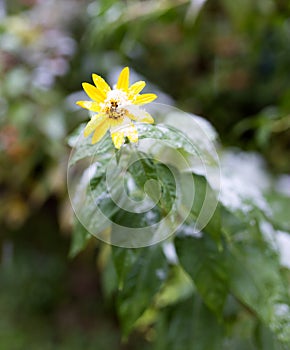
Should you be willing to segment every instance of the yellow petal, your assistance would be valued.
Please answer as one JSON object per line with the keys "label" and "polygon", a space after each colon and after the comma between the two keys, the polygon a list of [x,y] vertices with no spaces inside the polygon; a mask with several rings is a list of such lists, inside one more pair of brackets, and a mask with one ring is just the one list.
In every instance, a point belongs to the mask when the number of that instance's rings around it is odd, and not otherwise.
{"label": "yellow petal", "polygon": [[121,72],[119,76],[118,81],[116,87],[118,89],[125,90],[123,91],[128,92],[129,82],[129,68],[127,67],[125,67]]}
{"label": "yellow petal", "polygon": [[139,81],[130,86],[129,91],[128,89],[128,93],[129,97],[133,97],[138,94],[142,91],[146,84],[144,81]]}
{"label": "yellow petal", "polygon": [[88,96],[93,100],[97,102],[102,102],[104,101],[104,97],[102,93],[94,86],[88,83],[84,83],[82,84],[83,88]]}
{"label": "yellow petal", "polygon": [[94,112],[99,112],[101,108],[100,107],[98,103],[90,101],[77,101],[76,104],[83,108],[90,110]]}
{"label": "yellow petal", "polygon": [[152,102],[154,100],[157,98],[157,95],[156,95],[152,93],[147,93],[149,94],[144,94],[137,96],[133,103],[136,104],[140,105]]}
{"label": "yellow petal", "polygon": [[132,122],[131,125],[126,129],[125,133],[128,138],[130,142],[136,143],[138,140],[138,132],[135,125]]}
{"label": "yellow petal", "polygon": [[93,135],[92,142],[92,144],[94,144],[99,141],[101,140],[101,139],[106,133],[109,127],[109,125],[107,119],[105,119],[98,127],[95,131]]}
{"label": "yellow petal", "polygon": [[140,122],[149,123],[151,124],[154,123],[154,119],[153,118],[150,114],[146,112],[146,116],[145,114],[144,118],[142,118],[139,120]]}
{"label": "yellow petal", "polygon": [[107,83],[103,78],[96,74],[92,74],[92,76],[94,83],[100,92],[106,97],[107,92],[111,90],[110,86]]}
{"label": "yellow petal", "polygon": [[84,131],[84,136],[86,137],[90,135],[96,128],[100,126],[107,117],[104,115],[95,115],[88,123],[85,128]]}
{"label": "yellow petal", "polygon": [[135,121],[139,121],[137,116],[132,113],[128,113],[127,115],[131,120]]}
{"label": "yellow petal", "polygon": [[120,148],[123,144],[125,140],[124,135],[124,133],[122,132],[118,131],[116,132],[115,132],[111,134],[112,140],[114,144],[115,148],[120,149]]}
{"label": "yellow petal", "polygon": [[111,118],[110,117],[109,122],[110,127],[114,128],[123,124],[123,118],[115,119]]}
{"label": "yellow petal", "polygon": [[150,124],[154,123],[154,119],[153,118],[149,113],[142,111],[142,116],[138,115],[131,114],[133,113],[128,114],[128,116],[131,120],[145,123],[150,123]]}

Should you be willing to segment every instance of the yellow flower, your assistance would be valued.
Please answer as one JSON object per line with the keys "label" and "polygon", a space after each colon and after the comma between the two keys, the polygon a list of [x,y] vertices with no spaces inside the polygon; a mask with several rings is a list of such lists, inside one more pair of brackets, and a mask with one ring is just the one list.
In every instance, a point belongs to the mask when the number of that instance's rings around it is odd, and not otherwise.
{"label": "yellow flower", "polygon": [[84,132],[84,136],[87,137],[94,131],[92,139],[93,144],[101,140],[109,129],[114,145],[118,149],[122,146],[127,136],[130,142],[138,142],[138,133],[136,127],[132,121],[149,123],[153,123],[154,121],[151,115],[138,106],[152,102],[158,97],[154,93],[139,94],[146,85],[144,81],[138,81],[129,87],[129,68],[125,67],[120,74],[116,85],[112,90],[103,78],[95,74],[92,75],[95,86],[88,83],[83,83],[82,86],[91,101],[81,101],[75,102],[80,106],[93,112],[93,116],[86,126]]}

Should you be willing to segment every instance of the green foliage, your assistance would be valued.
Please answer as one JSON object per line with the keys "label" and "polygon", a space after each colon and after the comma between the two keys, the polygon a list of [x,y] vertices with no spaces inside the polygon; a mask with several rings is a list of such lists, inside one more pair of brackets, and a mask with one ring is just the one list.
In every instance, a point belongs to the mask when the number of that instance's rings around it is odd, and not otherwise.
{"label": "green foliage", "polygon": [[[184,349],[197,349],[201,350],[206,349],[219,349],[223,348],[223,331],[221,326],[197,295],[179,304],[166,308],[161,316],[157,326],[159,336],[157,339],[155,349],[160,350],[167,349],[171,350]],[[178,337],[178,342],[176,341],[176,337]]]}
{"label": "green foliage", "polygon": [[218,316],[220,315],[223,309],[226,297],[229,291],[228,284],[229,273],[225,255],[225,251],[219,251],[215,243],[207,237],[195,238],[191,237],[178,237],[175,241],[176,250],[181,264],[191,277],[200,295],[203,299],[205,304]]}
{"label": "green foliage", "polygon": [[[258,246],[253,245],[249,246],[245,244],[239,244],[234,247],[234,251],[229,257],[229,264],[230,288],[233,294],[257,314],[258,318],[270,328],[277,336],[279,340],[289,343],[290,330],[289,313],[289,292],[286,287],[286,281],[280,271],[280,267],[275,254],[271,254],[268,247]],[[266,253],[266,258],[262,255]]]}
{"label": "green foliage", "polygon": [[126,249],[125,253],[123,248],[113,248],[113,257],[118,274],[120,289],[117,302],[118,313],[122,324],[124,335],[127,336],[132,329],[135,323],[143,314],[153,301],[153,298],[160,288],[167,275],[167,266],[165,258],[159,245],[153,246],[154,247],[139,249],[134,251]]}
{"label": "green foliage", "polygon": [[[145,248],[133,249],[113,247],[111,257],[118,281],[115,287],[117,309],[124,336],[127,337],[134,329],[141,330],[154,340],[154,349],[178,349],[207,348],[214,349],[235,347],[243,349],[244,345],[254,349],[257,343],[267,348],[267,339],[271,339],[274,350],[290,344],[290,299],[288,287],[289,273],[282,270],[280,257],[282,253],[276,243],[278,232],[274,228],[287,230],[285,218],[277,217],[277,212],[282,215],[281,209],[276,207],[269,215],[269,204],[278,201],[283,208],[290,198],[281,195],[269,184],[262,189],[249,184],[241,171],[227,173],[222,166],[222,182],[221,193],[211,187],[209,174],[201,176],[192,170],[192,185],[195,189],[191,210],[186,220],[178,229],[174,238],[167,242]],[[131,187],[126,194],[135,198],[142,197],[144,189],[149,181],[162,182],[158,187],[152,187],[147,193],[158,209],[157,222],[168,214],[171,209],[176,210],[175,200],[181,195],[176,184],[176,179],[166,165],[153,158],[152,154],[141,153],[132,147],[126,145],[115,162],[115,166],[129,157],[134,160],[121,177],[131,180]],[[149,224],[144,213],[134,214],[127,212],[112,202],[108,188],[104,183],[104,175],[99,175],[98,167],[89,187],[96,199],[100,197],[103,200],[97,203],[102,212],[114,221],[127,227],[145,227]],[[194,226],[205,203],[206,193],[211,203],[217,200],[217,208],[201,232],[195,231]],[[151,137],[158,132],[159,126],[152,125],[144,128],[139,127],[141,138]],[[101,162],[107,153],[100,143],[96,150],[98,156],[96,160]],[[179,138],[179,133],[166,133],[166,139],[170,141],[168,147]],[[102,230],[102,222],[95,219],[92,213],[92,228]],[[262,171],[257,163],[253,163],[252,180]],[[246,155],[234,154],[229,158],[238,162],[243,158],[250,162]],[[188,149],[180,142],[178,151],[189,156]],[[221,163],[225,163],[229,155],[221,153]],[[90,208],[84,203],[83,210],[90,214]],[[76,144],[76,152],[81,160],[81,152]],[[156,196],[156,191],[161,187],[161,197]],[[168,243],[171,247],[171,254],[166,247]],[[178,173],[182,173],[183,169],[174,169]],[[248,326],[243,323],[244,316],[247,320]],[[112,277],[112,266],[111,262],[109,271]],[[84,158],[89,154],[84,149]],[[170,330],[166,337],[163,332]],[[239,184],[238,189],[231,186]],[[117,229],[113,235],[119,235]],[[278,200],[283,197],[286,202]],[[118,179],[114,185],[118,187]]]}
{"label": "green foliage", "polygon": [[83,227],[77,219],[74,225],[74,230],[72,236],[72,240],[71,242],[69,255],[72,259],[74,257],[83,250],[86,246],[91,237],[90,233]]}
{"label": "green foliage", "polygon": [[[173,1],[165,0],[129,1],[107,0],[2,1],[0,7],[0,230],[0,308],[3,315],[0,319],[0,349],[109,349],[229,350],[285,350],[290,348],[289,247],[290,230],[289,209],[289,183],[277,187],[276,174],[289,174],[290,165],[289,122],[290,101],[289,68],[289,2],[281,0],[234,1],[228,0],[197,2],[188,0]],[[221,196],[209,174],[186,169],[175,159],[169,165],[138,153],[139,160],[132,163],[124,180],[127,195],[135,201],[155,203],[147,216],[120,209],[110,197],[106,184],[105,172],[110,162],[116,165],[133,150],[126,145],[118,157],[109,136],[93,146],[89,137],[77,141],[88,115],[75,109],[75,101],[81,98],[81,81],[89,81],[92,72],[111,78],[126,64],[141,78],[155,84],[160,103],[170,101],[181,108],[207,117],[218,131],[223,144],[261,153],[267,165],[256,173],[259,161],[232,154],[234,161],[224,173]],[[87,229],[103,230],[103,237],[117,237],[119,233],[111,223],[142,229],[163,219],[172,208],[178,213],[172,220],[180,223],[174,236],[159,245],[140,249],[111,248],[103,244],[96,244]],[[138,125],[139,139],[163,140],[160,154],[168,161],[175,150],[186,159],[195,159],[202,155],[212,167],[216,164],[216,157],[197,143],[192,146],[184,135],[168,125]],[[77,168],[92,156],[95,167],[93,177],[85,185],[85,193],[94,196],[94,201],[81,198],[80,216],[90,224],[86,228],[73,218],[66,187],[66,171],[70,150],[65,144],[67,135],[80,124],[68,143],[75,148],[69,162],[69,168]],[[181,225],[184,208],[175,204],[181,199],[175,181],[183,171],[190,176],[195,196],[189,215]],[[207,191],[209,202],[218,204],[214,214],[199,234],[195,229]],[[96,204],[112,223],[99,220],[95,210]],[[128,344],[120,344],[119,327],[128,340]],[[222,163],[226,161],[227,148],[219,153]],[[71,249],[67,247],[71,234]],[[165,229],[173,222],[166,222]]]}

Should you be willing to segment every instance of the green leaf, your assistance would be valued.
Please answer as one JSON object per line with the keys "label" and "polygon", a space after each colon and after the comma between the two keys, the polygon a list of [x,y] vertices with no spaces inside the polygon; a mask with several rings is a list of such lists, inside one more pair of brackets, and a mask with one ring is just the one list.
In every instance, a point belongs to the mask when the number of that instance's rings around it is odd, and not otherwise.
{"label": "green leaf", "polygon": [[265,243],[252,241],[251,244],[248,242],[242,242],[232,247],[231,252],[228,257],[229,274],[230,278],[229,284],[232,292],[240,301],[252,310],[265,325],[269,327],[279,340],[290,345],[290,301],[288,292],[286,286],[287,281],[281,275],[278,257]]}
{"label": "green leaf", "polygon": [[180,265],[172,265],[169,270],[168,277],[162,286],[159,292],[157,293],[151,306],[145,310],[145,311],[135,324],[135,327],[142,329],[147,328],[154,324],[160,315],[160,314],[164,312],[164,308],[170,305],[176,304],[185,300],[189,298],[189,296],[193,296],[194,288],[191,278],[187,274]]}
{"label": "green leaf", "polygon": [[128,169],[136,183],[141,190],[145,189],[147,193],[158,206],[163,210],[164,214],[166,214],[171,210],[175,200],[176,200],[176,188],[175,179],[171,171],[167,166],[149,158],[144,154],[138,151],[139,159],[132,164],[129,169]]}
{"label": "green leaf", "polygon": [[70,157],[69,164],[70,167],[80,160],[88,157],[92,158],[93,156],[97,161],[105,159],[108,161],[111,159],[115,152],[115,150],[110,136],[108,132],[97,144],[92,144],[91,137],[87,137],[87,138],[82,135],[84,124],[81,124],[68,139],[69,146],[73,147],[73,152]]}
{"label": "green leaf", "polygon": [[118,279],[117,275],[116,270],[112,256],[112,250],[110,245],[106,244],[100,244],[100,250],[98,254],[98,267],[101,272],[100,278],[101,280],[101,287],[103,294],[105,298],[111,301],[114,297],[118,288]]}
{"label": "green leaf", "polygon": [[156,245],[151,247],[139,249],[137,250],[113,247],[113,256],[118,273],[122,286],[118,296],[118,313],[120,318],[124,336],[127,336],[134,326],[135,322],[139,319],[146,309],[150,307],[155,295],[160,289],[160,288],[167,276],[167,263],[160,245]]}
{"label": "green leaf", "polygon": [[112,255],[115,268],[117,274],[118,280],[119,289],[121,290],[123,287],[125,278],[136,262],[138,258],[139,254],[139,250],[133,249],[126,249],[113,246],[112,249]]}
{"label": "green leaf", "polygon": [[119,209],[111,198],[107,188],[106,178],[105,174],[98,176],[98,173],[97,176],[92,178],[87,188],[87,192],[82,202],[78,204],[79,207],[77,211],[78,217],[80,221],[84,224],[89,232],[99,233],[104,230],[110,226],[110,219]]}
{"label": "green leaf", "polygon": [[[196,166],[199,172],[205,170],[204,175],[208,175],[204,166],[218,166],[218,160],[216,150],[213,144],[214,136],[209,136],[210,130],[205,134],[203,126],[200,130],[198,126],[196,130],[191,130],[190,137],[187,136],[189,128],[192,128],[192,122],[184,125],[184,117],[180,125],[181,129],[180,130],[173,126],[166,124],[167,120],[168,114],[164,118],[166,111],[165,111],[161,119],[165,121],[156,125],[152,124],[137,124],[139,139],[151,139],[151,146],[147,151],[154,150],[154,153],[160,155],[163,159],[167,157],[171,162],[171,164],[176,166],[177,168],[184,167],[184,164],[178,164],[179,160],[175,158],[177,152],[188,161],[189,167]],[[201,119],[206,125],[206,122],[201,118],[196,118],[193,116],[188,116],[187,122],[191,119],[195,119],[196,126],[201,125]],[[179,117],[178,112],[177,112],[170,116],[170,124]],[[211,129],[208,125],[207,129]]]}
{"label": "green leaf", "polygon": [[[212,190],[207,181],[205,177],[193,174],[194,188],[195,186],[194,200],[192,208],[189,216],[187,222],[192,224],[192,221],[200,223],[204,232],[208,233],[219,245],[220,243],[222,231],[221,226],[221,207],[216,197],[216,193]],[[206,223],[206,226],[204,227],[203,223]]]}
{"label": "green leaf", "polygon": [[[159,209],[156,205],[155,207],[145,213],[135,213],[126,211],[121,208],[114,213],[111,218],[112,221],[117,224],[128,228],[145,228],[153,224],[160,222],[161,218],[161,214]],[[116,232],[116,235],[118,235],[118,232]]]}
{"label": "green leaf", "polygon": [[266,197],[271,207],[272,215],[273,216],[268,219],[272,221],[272,222],[275,227],[281,230],[290,231],[290,218],[289,213],[290,201],[290,197],[276,192],[277,193],[272,193],[267,195]]}
{"label": "green leaf", "polygon": [[138,134],[140,139],[144,139],[149,138],[160,140],[169,146],[175,149],[182,149],[186,152],[195,156],[199,156],[198,145],[193,145],[186,137],[183,133],[174,127],[161,124],[153,125],[155,124],[137,124]]}
{"label": "green leaf", "polygon": [[222,327],[210,311],[204,304],[198,296],[196,296],[182,302],[167,308],[160,316],[160,320],[157,325],[158,335],[154,349],[159,350],[206,350],[204,349],[214,350],[223,349],[223,345],[222,343],[224,332]]}
{"label": "green leaf", "polygon": [[225,251],[219,251],[215,243],[205,234],[201,238],[187,237],[177,237],[175,240],[176,250],[181,264],[191,277],[193,280],[199,293],[207,306],[219,316],[221,315],[227,294],[228,294],[228,268],[226,262],[226,258]]}
{"label": "green leaf", "polygon": [[261,323],[259,323],[255,331],[255,338],[256,348],[264,350],[287,350],[284,344],[278,341],[274,334],[272,333],[268,327],[266,327]]}
{"label": "green leaf", "polygon": [[172,209],[176,200],[177,194],[177,190],[174,176],[170,169],[165,165],[157,163],[156,167],[157,173],[158,180],[159,178],[159,183],[161,183],[161,194],[160,201],[159,201],[161,209],[163,209],[164,214],[165,214],[169,213]]}
{"label": "green leaf", "polygon": [[188,298],[188,297],[193,295],[194,287],[191,279],[188,275],[183,269],[180,265],[172,265],[169,272],[168,277],[164,284],[162,288],[156,297],[155,302],[156,307],[160,308],[179,302]]}
{"label": "green leaf", "polygon": [[69,258],[73,258],[83,250],[84,250],[92,236],[91,235],[80,222],[76,219],[75,218],[75,222],[73,228],[71,243],[69,253]]}

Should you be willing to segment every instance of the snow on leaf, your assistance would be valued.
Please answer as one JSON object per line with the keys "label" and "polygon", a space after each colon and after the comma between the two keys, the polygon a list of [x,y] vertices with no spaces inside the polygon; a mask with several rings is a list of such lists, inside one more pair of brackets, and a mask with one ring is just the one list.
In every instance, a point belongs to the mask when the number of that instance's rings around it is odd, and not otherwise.
{"label": "snow on leaf", "polygon": [[290,237],[289,233],[281,231],[277,231],[277,243],[280,255],[280,259],[281,265],[289,269],[290,269]]}
{"label": "snow on leaf", "polygon": [[[254,153],[245,153],[237,151],[227,151],[220,157],[221,165],[221,174],[215,174],[220,177],[220,196],[219,198],[222,204],[231,211],[240,211],[246,214],[255,207],[257,207],[269,215],[271,211],[262,193],[270,186],[270,180],[265,171],[263,161],[261,157]],[[216,190],[219,190],[216,183],[209,178],[211,186]]]}

